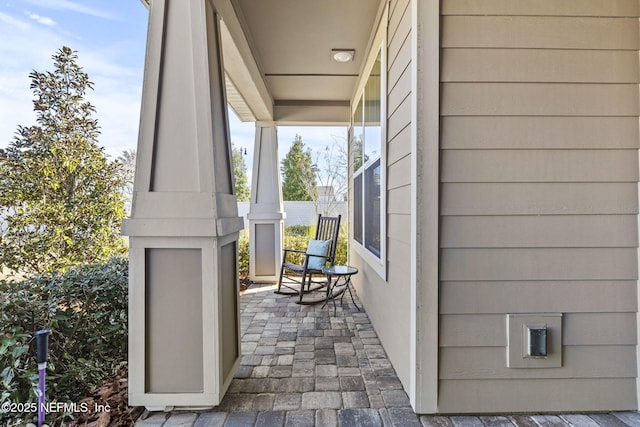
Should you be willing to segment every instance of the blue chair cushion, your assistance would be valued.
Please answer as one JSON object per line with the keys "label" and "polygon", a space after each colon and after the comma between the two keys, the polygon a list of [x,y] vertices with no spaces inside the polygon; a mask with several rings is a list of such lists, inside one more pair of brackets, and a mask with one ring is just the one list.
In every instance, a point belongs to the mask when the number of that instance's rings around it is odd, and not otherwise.
{"label": "blue chair cushion", "polygon": [[320,255],[318,256],[310,256],[308,262],[307,267],[308,269],[321,270],[325,266],[327,259],[325,258],[327,254],[331,240],[314,240],[310,240],[306,250],[307,255]]}

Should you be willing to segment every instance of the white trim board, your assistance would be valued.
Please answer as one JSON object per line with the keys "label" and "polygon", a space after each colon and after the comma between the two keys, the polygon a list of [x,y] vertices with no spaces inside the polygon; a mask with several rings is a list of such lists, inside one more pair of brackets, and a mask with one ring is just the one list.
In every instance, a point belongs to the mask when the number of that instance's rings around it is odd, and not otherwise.
{"label": "white trim board", "polygon": [[439,184],[440,56],[440,2],[436,0],[410,0],[411,22],[412,119],[411,132],[412,154],[411,223],[411,350],[411,381],[409,395],[412,406],[417,413],[436,413],[438,409],[438,333],[439,241]]}

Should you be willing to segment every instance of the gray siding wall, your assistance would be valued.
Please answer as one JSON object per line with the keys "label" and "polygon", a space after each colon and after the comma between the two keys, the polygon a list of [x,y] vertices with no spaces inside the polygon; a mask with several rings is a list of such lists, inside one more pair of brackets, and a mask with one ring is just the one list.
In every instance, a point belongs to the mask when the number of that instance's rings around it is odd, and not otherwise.
{"label": "gray siding wall", "polygon": [[[636,409],[636,332],[638,253],[638,1],[624,0],[509,0],[449,0],[442,2],[441,177],[440,353],[439,412],[494,412],[627,410]],[[515,369],[506,368],[506,314],[563,312],[563,360],[561,368]]]}
{"label": "gray siding wall", "polygon": [[350,263],[359,268],[361,272],[353,278],[358,295],[363,302],[384,347],[405,388],[409,389],[410,362],[409,358],[410,338],[410,263],[411,167],[410,163],[411,147],[410,131],[411,117],[411,12],[408,0],[392,0],[389,8],[387,46],[387,67],[388,71],[387,90],[387,142],[386,146],[387,200],[387,281],[383,280],[377,272],[370,268],[352,247],[350,251]]}

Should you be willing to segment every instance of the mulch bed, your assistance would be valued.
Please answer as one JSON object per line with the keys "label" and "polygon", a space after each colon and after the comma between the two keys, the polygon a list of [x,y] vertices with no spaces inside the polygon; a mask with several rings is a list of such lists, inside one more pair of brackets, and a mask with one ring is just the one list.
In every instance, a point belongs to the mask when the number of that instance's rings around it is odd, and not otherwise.
{"label": "mulch bed", "polygon": [[250,281],[248,277],[244,277],[246,278],[242,278],[239,280],[240,284],[240,292],[242,292],[244,291],[250,286],[252,282]]}
{"label": "mulch bed", "polygon": [[78,404],[86,404],[90,411],[77,414],[75,420],[62,422],[60,421],[46,419],[51,426],[72,427],[96,427],[119,426],[133,426],[136,420],[144,411],[144,407],[132,407],[128,405],[128,385],[127,376],[128,370],[126,365],[119,370],[115,376],[104,385],[95,391],[92,395],[81,400]]}

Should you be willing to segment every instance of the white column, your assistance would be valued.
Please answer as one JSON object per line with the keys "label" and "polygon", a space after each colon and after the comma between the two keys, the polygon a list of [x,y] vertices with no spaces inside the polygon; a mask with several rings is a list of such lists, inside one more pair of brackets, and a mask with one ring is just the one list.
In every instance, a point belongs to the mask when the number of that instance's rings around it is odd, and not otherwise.
{"label": "white column", "polygon": [[172,406],[213,406],[219,404],[240,362],[240,341],[237,262],[237,234],[244,224],[238,216],[232,176],[232,167],[218,17],[211,0],[155,0],[151,2],[132,215],[123,225],[123,233],[130,236],[129,271],[129,399],[130,405],[157,408]]}
{"label": "white column", "polygon": [[274,122],[256,122],[256,131],[253,166],[250,210],[248,215],[250,230],[250,280],[258,282],[277,282],[280,270],[283,245],[284,219],[286,215],[283,208],[278,149],[277,130]]}

